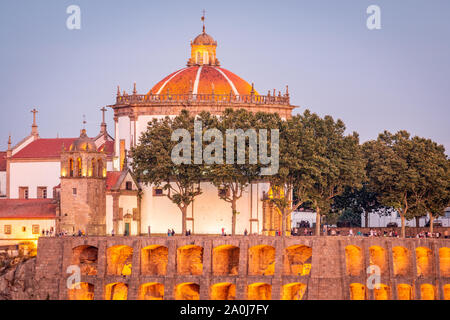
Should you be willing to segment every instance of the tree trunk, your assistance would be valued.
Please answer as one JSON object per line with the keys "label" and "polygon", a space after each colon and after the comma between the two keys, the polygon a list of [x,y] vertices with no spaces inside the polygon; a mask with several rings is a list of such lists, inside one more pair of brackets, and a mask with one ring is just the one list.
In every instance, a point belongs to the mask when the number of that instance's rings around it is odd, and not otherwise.
{"label": "tree trunk", "polygon": [[186,231],[187,225],[186,221],[187,215],[187,206],[184,206],[180,208],[182,213],[182,234],[183,236],[186,235]]}
{"label": "tree trunk", "polygon": [[435,218],[434,217],[430,212],[430,222],[429,220],[430,224],[430,232],[432,235],[433,231],[433,223]]}
{"label": "tree trunk", "polygon": [[416,216],[415,219],[416,228],[420,227],[420,217]]}
{"label": "tree trunk", "polygon": [[286,208],[283,208],[283,210],[281,210],[282,221],[281,230],[281,235],[284,239],[286,236],[286,218],[285,211],[286,213]]}
{"label": "tree trunk", "polygon": [[369,217],[369,213],[366,209],[365,212],[365,227],[367,228],[369,227],[369,223],[368,219]]}
{"label": "tree trunk", "polygon": [[400,214],[401,220],[401,237],[404,238],[406,237],[406,231],[405,220],[405,216],[404,214]]}
{"label": "tree trunk", "polygon": [[236,200],[238,199],[233,199],[231,203],[232,211],[232,233],[233,237],[235,235],[236,227],[236,218],[237,213],[236,206]]}
{"label": "tree trunk", "polygon": [[316,208],[316,236],[320,236],[321,235],[320,231],[321,227],[321,222],[320,209],[318,208]]}

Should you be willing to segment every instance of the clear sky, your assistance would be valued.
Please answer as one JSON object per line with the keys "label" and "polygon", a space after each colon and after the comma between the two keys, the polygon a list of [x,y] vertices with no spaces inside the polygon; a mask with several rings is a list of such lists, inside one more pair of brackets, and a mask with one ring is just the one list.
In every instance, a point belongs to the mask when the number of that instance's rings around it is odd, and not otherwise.
{"label": "clear sky", "polygon": [[[100,107],[114,103],[117,85],[131,93],[134,80],[139,92],[144,93],[165,76],[185,66],[190,50],[189,41],[201,32],[201,11],[206,8],[206,31],[218,41],[217,56],[223,66],[251,83],[262,94],[274,88],[283,90],[288,83],[292,102],[301,113],[306,107],[322,116],[328,114],[343,120],[349,132],[358,131],[362,141],[376,138],[380,131],[405,129],[414,134],[432,139],[445,146],[449,155],[450,145],[450,0],[379,0],[229,1],[69,0],[2,0],[0,6],[0,150],[6,150],[8,133],[12,133],[13,145],[31,132],[32,107],[39,108],[38,121],[40,137],[77,137],[82,126],[82,115],[86,114],[88,135],[93,136],[98,133],[101,119]],[[370,30],[366,27],[367,7],[373,3],[381,7],[381,30]],[[68,30],[66,7],[75,4],[81,7],[81,30]],[[109,131],[114,135],[112,110],[108,109],[107,120]]]}

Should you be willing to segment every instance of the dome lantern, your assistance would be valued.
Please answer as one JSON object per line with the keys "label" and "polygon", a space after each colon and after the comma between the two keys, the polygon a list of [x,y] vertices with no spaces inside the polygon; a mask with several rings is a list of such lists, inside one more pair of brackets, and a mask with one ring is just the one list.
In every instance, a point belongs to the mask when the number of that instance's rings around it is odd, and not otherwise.
{"label": "dome lantern", "polygon": [[191,56],[188,61],[187,66],[196,66],[206,65],[219,66],[220,64],[216,56],[216,51],[217,43],[214,38],[205,32],[205,26],[204,22],[205,18],[204,12],[202,17],[203,25],[202,33],[197,36],[191,43]]}

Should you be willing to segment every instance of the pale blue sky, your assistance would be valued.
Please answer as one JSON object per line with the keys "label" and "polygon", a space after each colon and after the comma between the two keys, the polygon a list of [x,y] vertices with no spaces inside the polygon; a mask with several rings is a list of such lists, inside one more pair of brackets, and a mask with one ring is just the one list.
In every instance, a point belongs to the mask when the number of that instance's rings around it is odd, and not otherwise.
{"label": "pale blue sky", "polygon": [[[0,125],[0,151],[5,149],[9,131],[15,144],[29,133],[32,119],[31,108],[39,108],[38,123],[41,137],[73,137],[79,134],[83,113],[87,118],[88,135],[98,134],[101,119],[100,106],[114,104],[117,84],[130,92],[135,80],[139,92],[145,93],[157,82],[170,73],[185,66],[189,53],[189,41],[201,32],[201,10],[207,9],[207,30],[218,42],[217,55],[223,66],[252,83],[261,94],[272,88],[282,89],[289,84],[292,103],[322,115],[329,114],[344,121],[349,131],[358,131],[362,141],[376,138],[380,131],[405,129],[414,134],[430,138],[446,146],[448,155],[450,147],[450,0],[421,1],[415,0],[242,1],[150,1],[138,0],[118,1],[96,0],[2,0],[0,15],[0,106],[2,111]],[[366,7],[374,3],[381,7],[382,30],[369,31],[366,26]],[[81,6],[82,30],[69,31],[66,27],[66,8],[72,4]],[[108,110],[108,128],[113,135],[112,111]]]}

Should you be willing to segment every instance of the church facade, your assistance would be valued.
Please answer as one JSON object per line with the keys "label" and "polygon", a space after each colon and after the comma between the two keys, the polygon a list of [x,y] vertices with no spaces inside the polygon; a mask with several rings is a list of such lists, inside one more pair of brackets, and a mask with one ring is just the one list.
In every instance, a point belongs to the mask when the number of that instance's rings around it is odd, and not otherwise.
{"label": "church facade", "polygon": [[[181,233],[181,215],[177,206],[166,197],[163,190],[155,186],[139,184],[129,167],[131,161],[129,150],[138,144],[141,133],[145,131],[149,121],[167,116],[176,117],[183,108],[195,115],[203,111],[218,115],[228,108],[277,113],[283,118],[289,118],[294,107],[290,102],[288,88],[284,93],[272,91],[265,95],[259,94],[251,84],[221,66],[216,54],[217,42],[204,31],[191,42],[191,52],[186,67],[169,74],[143,94],[138,94],[135,83],[132,93],[121,91],[118,86],[115,104],[106,106],[114,112],[114,134],[110,135],[106,129],[105,114],[106,108],[102,108],[103,118],[99,134],[90,138],[85,130],[81,131],[80,137],[48,139],[40,137],[36,120],[37,110],[33,110],[32,132],[13,147],[9,137],[8,149],[0,154],[0,243],[7,239],[6,230],[14,239],[35,241],[43,232],[53,235],[60,232],[71,234],[82,233],[88,235],[122,235],[165,234],[169,228]],[[281,228],[277,211],[265,202],[270,186],[267,182],[258,182],[249,185],[237,204],[238,211],[236,229],[236,234],[273,234]],[[202,194],[196,198],[188,210],[187,229],[196,234],[220,234],[223,228],[226,233],[231,233],[231,205],[219,198],[218,189],[208,182],[201,182]],[[52,203],[47,212],[37,211],[51,221],[34,228],[33,234],[17,236],[25,218],[16,212],[17,205],[13,202],[21,200],[27,203],[30,208],[42,206],[42,201]]]}

